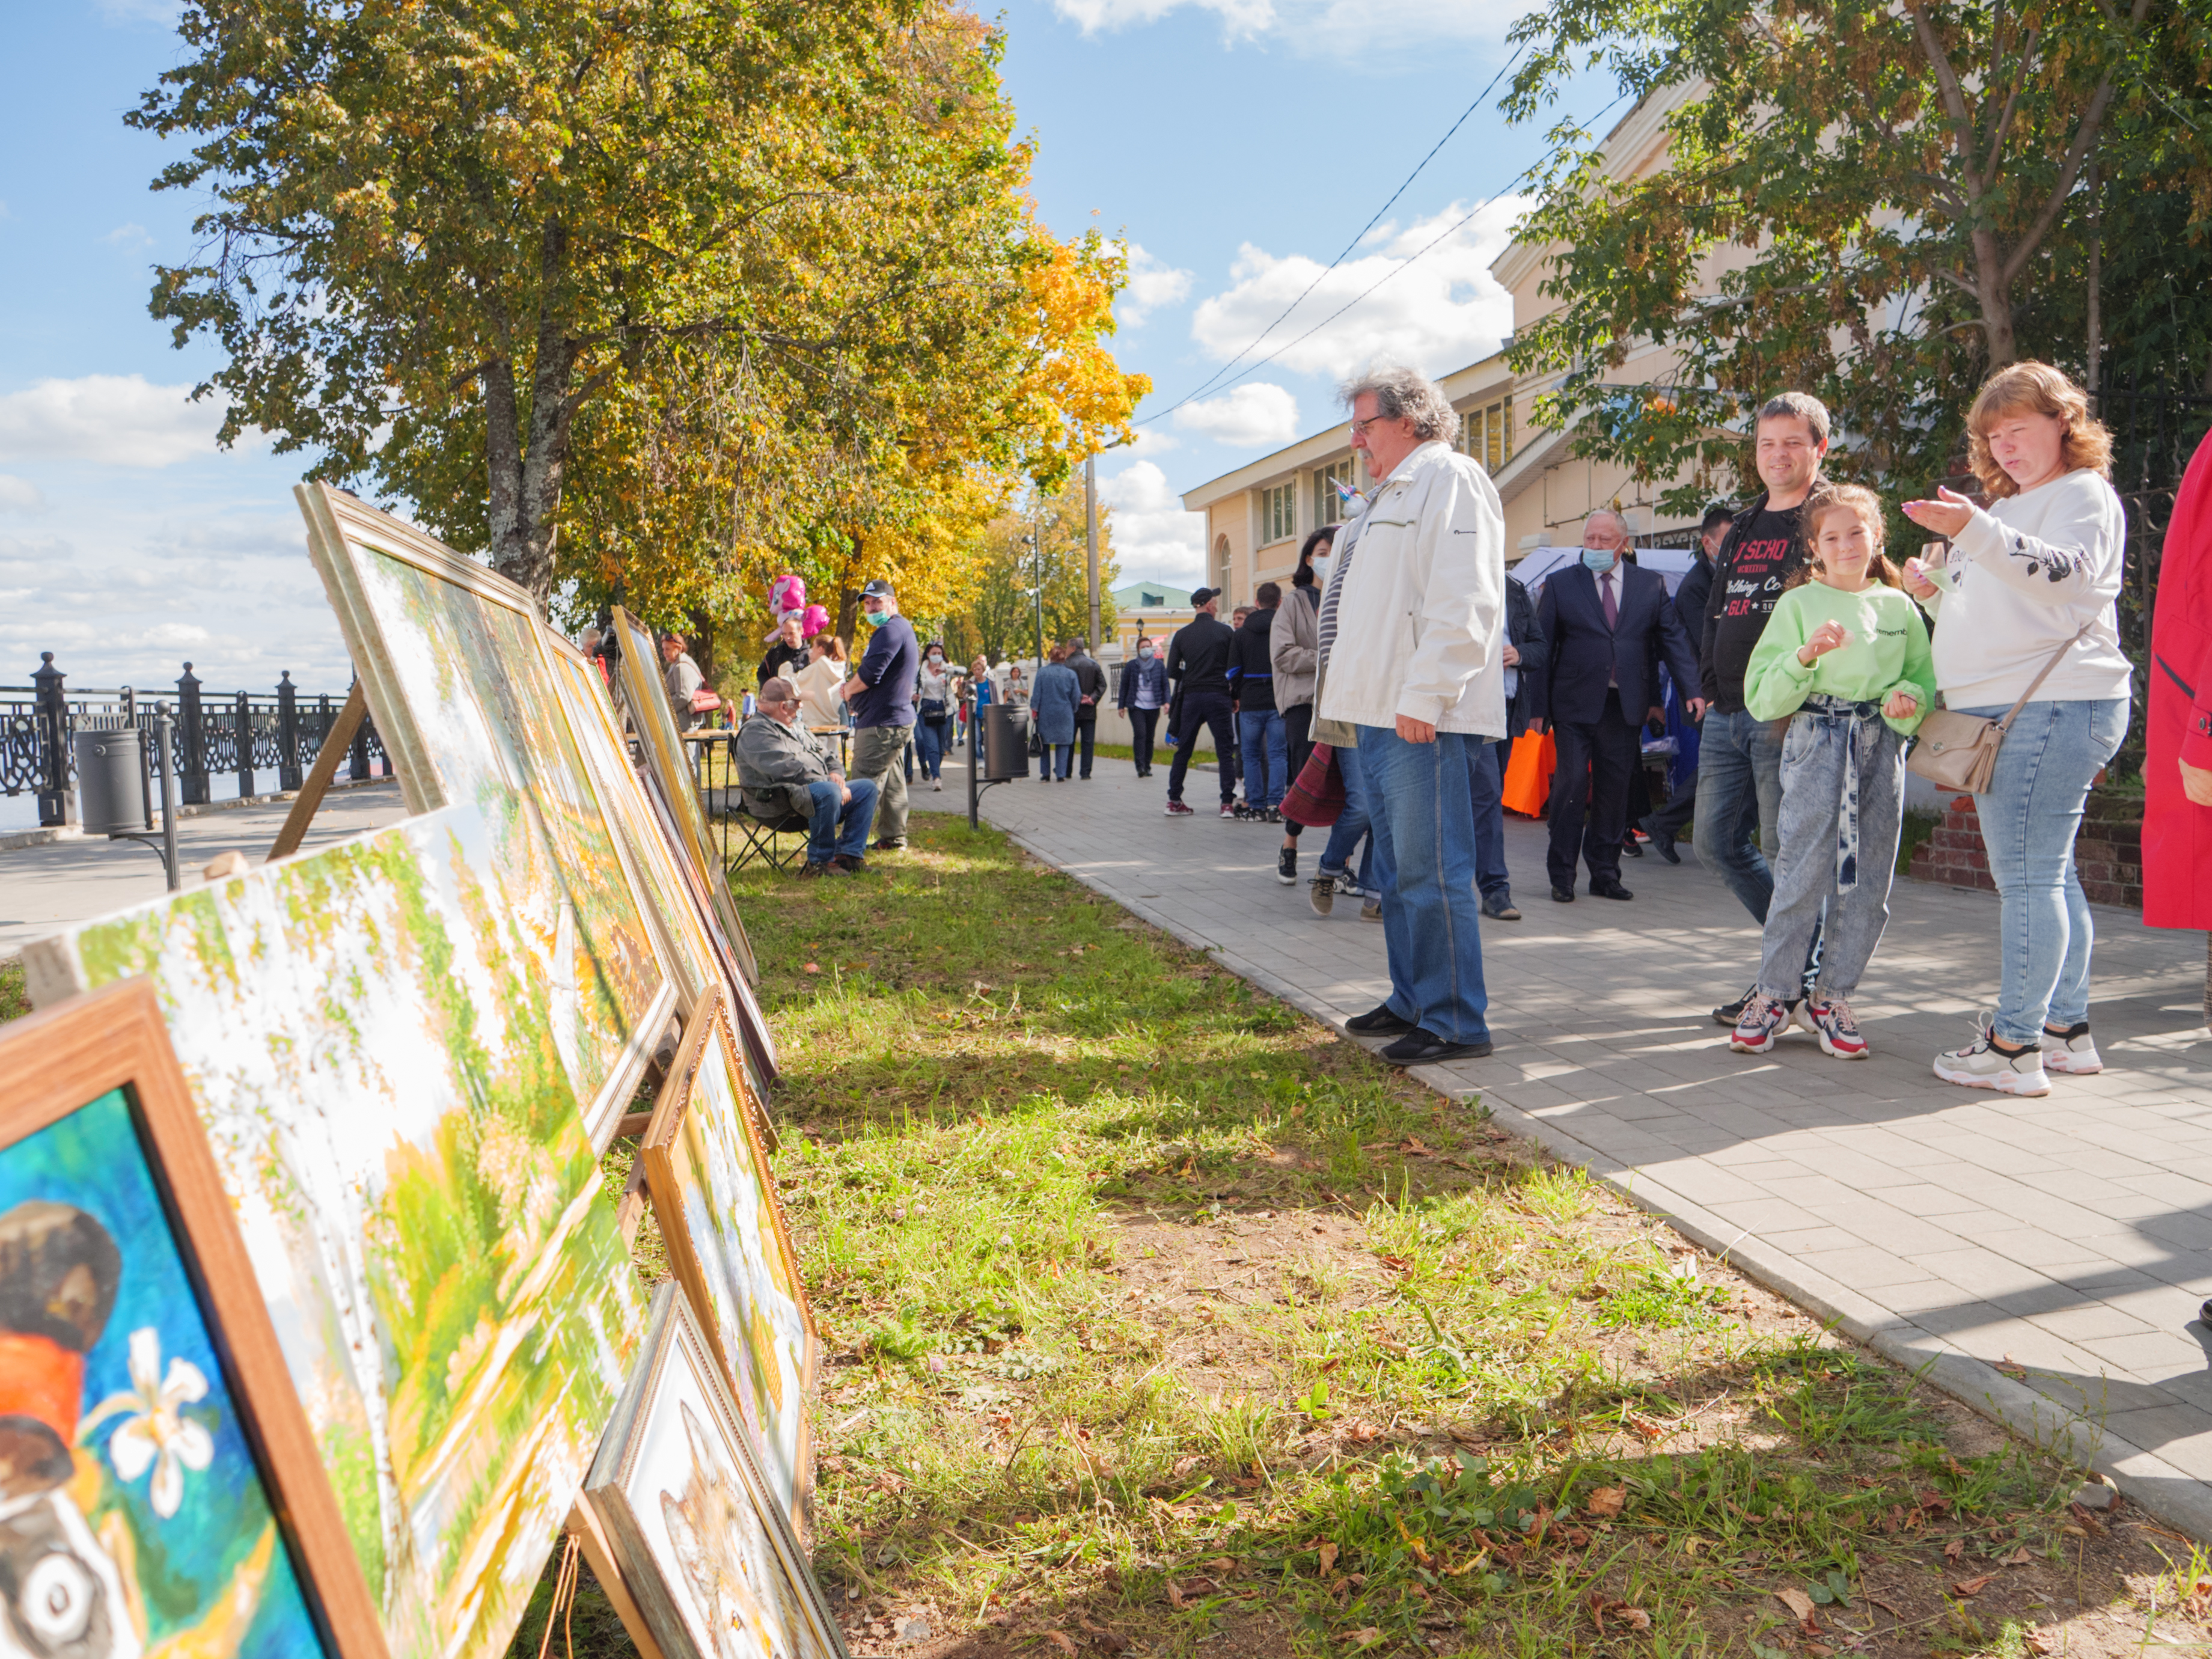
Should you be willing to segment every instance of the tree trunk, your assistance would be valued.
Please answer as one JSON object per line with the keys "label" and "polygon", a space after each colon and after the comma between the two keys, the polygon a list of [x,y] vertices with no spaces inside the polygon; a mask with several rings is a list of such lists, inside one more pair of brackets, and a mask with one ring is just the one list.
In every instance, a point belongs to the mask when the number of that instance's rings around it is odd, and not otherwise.
{"label": "tree trunk", "polygon": [[685,635],[694,663],[699,669],[707,684],[726,696],[742,696],[742,686],[732,690],[721,684],[718,669],[714,621],[703,608],[695,606],[689,609]]}
{"label": "tree trunk", "polygon": [[2004,277],[2005,252],[1997,237],[1990,231],[1977,230],[1971,234],[1975,262],[1975,283],[1987,354],[1986,372],[1992,372],[2009,365],[2017,356],[2013,312],[2008,284]]}
{"label": "tree trunk", "polygon": [[491,446],[490,536],[494,568],[526,589],[542,608],[552,586],[556,532],[573,407],[569,398],[577,349],[567,332],[566,229],[556,220],[541,232],[540,291],[526,445],[520,446],[512,365],[501,364],[494,371],[506,384],[506,443]]}

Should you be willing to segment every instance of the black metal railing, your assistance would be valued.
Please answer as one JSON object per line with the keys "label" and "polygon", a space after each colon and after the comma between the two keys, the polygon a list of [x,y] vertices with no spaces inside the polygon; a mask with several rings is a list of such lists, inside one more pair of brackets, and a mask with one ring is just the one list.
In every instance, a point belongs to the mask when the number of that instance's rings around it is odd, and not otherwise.
{"label": "black metal railing", "polygon": [[[53,826],[76,823],[74,733],[138,727],[153,750],[156,702],[173,702],[172,757],[183,805],[209,803],[216,777],[234,778],[238,797],[252,796],[265,785],[277,791],[297,789],[342,710],[345,694],[301,694],[284,672],[272,693],[209,692],[185,663],[172,698],[133,688],[70,689],[49,652],[28,686],[0,687],[0,795],[36,794],[40,825]],[[371,720],[364,718],[350,746],[349,775],[356,780],[391,775],[391,765]]]}

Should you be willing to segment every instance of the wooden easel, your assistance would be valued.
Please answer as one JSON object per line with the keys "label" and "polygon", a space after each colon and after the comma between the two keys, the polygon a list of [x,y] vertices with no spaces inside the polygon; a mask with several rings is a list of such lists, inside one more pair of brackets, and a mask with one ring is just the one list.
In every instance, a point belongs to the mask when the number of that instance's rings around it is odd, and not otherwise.
{"label": "wooden easel", "polygon": [[296,852],[366,714],[365,699],[361,682],[356,679],[264,861],[273,863]]}

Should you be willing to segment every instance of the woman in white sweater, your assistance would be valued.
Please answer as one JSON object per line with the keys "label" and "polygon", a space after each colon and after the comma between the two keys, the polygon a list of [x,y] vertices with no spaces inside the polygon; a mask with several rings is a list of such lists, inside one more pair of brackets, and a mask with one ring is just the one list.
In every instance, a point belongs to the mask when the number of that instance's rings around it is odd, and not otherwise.
{"label": "woman in white sweater", "polygon": [[2004,737],[1988,791],[1976,799],[1990,872],[2001,896],[2001,992],[1995,1017],[1972,1044],[1936,1056],[1934,1072],[1948,1082],[2023,1095],[2048,1093],[2047,1069],[2082,1074],[2102,1069],[2087,1025],[2093,924],[2072,854],[2088,790],[2125,735],[2131,708],[2130,663],[2119,646],[2116,601],[2123,580],[2125,519],[2109,480],[2111,435],[2089,413],[2085,393],[2058,369],[2034,362],[2000,369],[1984,385],[1969,416],[1970,464],[1992,503],[1986,510],[1944,489],[1937,500],[1905,502],[1905,515],[1953,544],[1942,565],[1909,561],[1905,586],[1934,612],[1933,658],[1938,688],[1952,711],[2001,720],[2057,659]]}

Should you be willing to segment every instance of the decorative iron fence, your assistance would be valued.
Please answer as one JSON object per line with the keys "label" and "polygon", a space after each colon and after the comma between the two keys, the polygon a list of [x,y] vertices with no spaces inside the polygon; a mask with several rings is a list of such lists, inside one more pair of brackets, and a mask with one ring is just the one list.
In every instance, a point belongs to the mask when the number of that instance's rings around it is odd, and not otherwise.
{"label": "decorative iron fence", "polygon": [[[235,777],[239,797],[252,796],[267,782],[278,791],[298,789],[343,708],[345,695],[301,694],[284,672],[273,693],[211,692],[204,689],[187,661],[174,690],[171,757],[183,805],[209,803],[214,777]],[[36,793],[40,825],[61,825],[77,822],[73,736],[75,732],[140,729],[150,757],[155,736],[155,711],[170,702],[137,689],[70,689],[48,652],[28,686],[0,687],[0,794]],[[391,774],[391,765],[371,720],[364,718],[349,747],[349,775],[357,780]]]}

